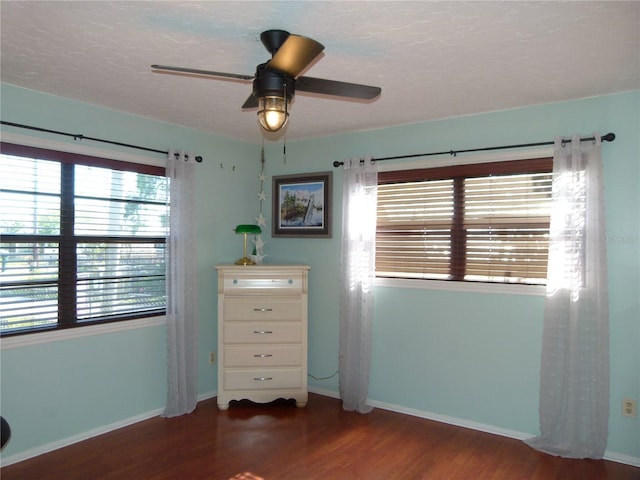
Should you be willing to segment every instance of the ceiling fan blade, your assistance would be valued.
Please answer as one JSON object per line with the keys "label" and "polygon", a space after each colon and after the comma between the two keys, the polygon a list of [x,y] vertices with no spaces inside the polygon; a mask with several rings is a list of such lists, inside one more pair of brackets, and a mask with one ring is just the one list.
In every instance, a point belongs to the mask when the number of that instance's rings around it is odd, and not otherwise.
{"label": "ceiling fan blade", "polygon": [[244,109],[257,108],[258,106],[258,99],[255,95],[251,94],[244,103],[241,108]]}
{"label": "ceiling fan blade", "polygon": [[296,91],[301,91],[335,96],[359,99],[369,100],[374,98],[381,94],[381,88],[372,86],[336,81],[310,77],[301,77],[296,80]]}
{"label": "ceiling fan blade", "polygon": [[180,67],[169,66],[159,65],[151,65],[151,69],[163,72],[186,73],[207,76],[225,78],[231,78],[241,80],[253,80],[254,76],[239,74],[219,72],[204,70]]}
{"label": "ceiling fan blade", "polygon": [[276,52],[272,59],[267,63],[266,68],[283,72],[295,78],[324,50],[324,46],[315,40],[303,36],[290,34],[280,48]]}

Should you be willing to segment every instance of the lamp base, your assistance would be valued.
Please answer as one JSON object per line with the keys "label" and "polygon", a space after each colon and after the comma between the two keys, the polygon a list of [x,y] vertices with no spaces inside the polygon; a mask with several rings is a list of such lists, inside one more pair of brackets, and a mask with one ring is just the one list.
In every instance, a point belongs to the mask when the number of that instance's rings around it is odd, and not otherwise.
{"label": "lamp base", "polygon": [[235,265],[254,265],[255,263],[254,261],[249,258],[245,256],[239,259],[235,262]]}

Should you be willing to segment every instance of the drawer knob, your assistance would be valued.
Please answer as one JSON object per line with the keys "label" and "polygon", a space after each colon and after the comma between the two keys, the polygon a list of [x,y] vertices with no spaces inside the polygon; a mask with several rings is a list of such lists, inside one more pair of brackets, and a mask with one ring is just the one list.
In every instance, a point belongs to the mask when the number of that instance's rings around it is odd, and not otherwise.
{"label": "drawer knob", "polygon": [[272,380],[272,377],[254,377],[253,381],[267,381]]}
{"label": "drawer knob", "polygon": [[257,312],[270,312],[274,310],[271,308],[254,308],[253,310]]}
{"label": "drawer knob", "polygon": [[289,279],[288,282],[288,284],[291,284],[289,285],[293,284],[293,280],[291,279]]}
{"label": "drawer knob", "polygon": [[238,283],[238,280],[236,279],[234,279],[232,283],[235,285],[239,284]]}
{"label": "drawer knob", "polygon": [[261,330],[259,331],[255,331],[252,333],[257,334],[271,334],[274,332],[272,331]]}
{"label": "drawer knob", "polygon": [[258,358],[262,358],[273,357],[273,355],[271,354],[254,354],[254,357]]}

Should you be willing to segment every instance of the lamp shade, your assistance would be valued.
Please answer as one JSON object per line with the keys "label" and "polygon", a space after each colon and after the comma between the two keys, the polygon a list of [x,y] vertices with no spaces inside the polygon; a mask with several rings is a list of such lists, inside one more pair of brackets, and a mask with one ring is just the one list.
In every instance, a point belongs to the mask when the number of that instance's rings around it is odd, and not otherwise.
{"label": "lamp shade", "polygon": [[247,235],[252,234],[256,235],[262,233],[261,229],[258,225],[246,224],[241,224],[235,227],[235,233],[244,235],[244,256],[235,262],[236,265],[253,265],[255,262],[247,256]]}
{"label": "lamp shade", "polygon": [[289,117],[288,108],[288,99],[281,96],[264,96],[258,98],[258,120],[264,130],[271,132],[276,132],[285,126]]}
{"label": "lamp shade", "polygon": [[235,228],[235,232],[238,234],[258,234],[262,233],[261,229],[258,225],[246,224],[240,224]]}

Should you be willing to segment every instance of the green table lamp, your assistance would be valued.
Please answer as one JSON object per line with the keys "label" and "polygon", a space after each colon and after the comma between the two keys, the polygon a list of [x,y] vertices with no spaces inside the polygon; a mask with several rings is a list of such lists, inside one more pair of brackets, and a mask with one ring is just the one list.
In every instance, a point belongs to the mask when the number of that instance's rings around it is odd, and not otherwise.
{"label": "green table lamp", "polygon": [[253,265],[256,263],[254,261],[247,257],[247,235],[251,234],[256,235],[262,233],[261,229],[258,225],[244,224],[236,226],[235,230],[236,234],[244,234],[244,256],[240,259],[235,262],[236,265]]}

